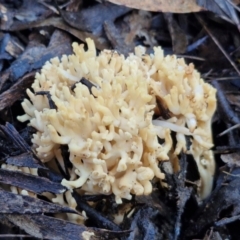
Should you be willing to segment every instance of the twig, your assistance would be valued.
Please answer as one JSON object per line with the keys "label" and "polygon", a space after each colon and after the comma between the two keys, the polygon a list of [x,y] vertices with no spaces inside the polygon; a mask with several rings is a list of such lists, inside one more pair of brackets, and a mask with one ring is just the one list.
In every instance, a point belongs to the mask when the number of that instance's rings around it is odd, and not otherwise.
{"label": "twig", "polygon": [[207,78],[207,81],[211,81],[215,80],[218,81],[233,80],[240,80],[239,76],[235,76],[237,77],[223,77],[210,79],[210,76],[208,80]]}
{"label": "twig", "polygon": [[213,153],[216,154],[227,154],[233,152],[239,151],[240,149],[240,145],[233,145],[229,146],[224,146],[216,147],[216,150],[213,150]]}
{"label": "twig", "polygon": [[[235,134],[233,134],[235,133],[231,131],[229,132],[228,133],[228,143],[231,147],[231,145],[235,145],[239,143],[239,140],[237,135]],[[226,123],[227,127],[227,129],[231,127],[231,124],[230,123]]]}
{"label": "twig", "polygon": [[222,132],[218,135],[219,137],[224,135],[235,129],[236,129],[240,127],[240,123],[238,124],[237,124],[229,128]]}
{"label": "twig", "polygon": [[195,15],[198,20],[202,25],[206,32],[207,32],[214,42],[218,47],[224,55],[228,60],[233,67],[239,75],[240,77],[240,72],[238,68],[234,62],[233,62],[231,58],[221,45],[217,39],[215,37],[210,30],[206,25],[204,21],[199,15],[195,14]]}
{"label": "twig", "polygon": [[176,54],[177,57],[191,59],[201,61],[206,61],[206,59],[204,58],[194,56],[186,55]]}
{"label": "twig", "polygon": [[238,174],[231,174],[230,172],[222,171],[222,173],[223,173],[230,176],[235,177],[240,177],[240,175]]}
{"label": "twig", "polygon": [[16,238],[14,237],[23,238],[31,238],[29,237],[33,238],[34,237],[30,235],[18,234],[0,234],[0,238],[5,238],[3,239],[8,238]]}
{"label": "twig", "polygon": [[219,226],[217,227],[223,226],[227,224],[231,223],[240,219],[240,215],[236,215],[238,216],[234,216],[229,218],[225,218],[216,222],[215,221],[215,226]]}
{"label": "twig", "polygon": [[210,69],[209,71],[203,74],[202,73],[202,77],[206,80],[207,77],[212,73],[213,69]]}
{"label": "twig", "polygon": [[240,8],[230,0],[227,0],[227,2],[229,2],[234,8],[240,12]]}
{"label": "twig", "polygon": [[205,36],[203,37],[190,45],[187,47],[186,52],[190,52],[194,50],[199,46],[203,44],[208,38],[208,36]]}
{"label": "twig", "polygon": [[59,11],[54,7],[50,5],[45,2],[43,1],[45,0],[38,0],[38,4],[39,3],[48,8],[52,11],[57,14],[59,14]]}
{"label": "twig", "polygon": [[231,107],[227,99],[226,98],[221,85],[218,81],[214,80],[213,82],[212,80],[212,84],[217,90],[217,94],[218,102],[221,107],[221,109],[220,109],[222,113],[224,118],[229,122],[235,125],[240,123],[240,119],[238,117],[231,108]]}

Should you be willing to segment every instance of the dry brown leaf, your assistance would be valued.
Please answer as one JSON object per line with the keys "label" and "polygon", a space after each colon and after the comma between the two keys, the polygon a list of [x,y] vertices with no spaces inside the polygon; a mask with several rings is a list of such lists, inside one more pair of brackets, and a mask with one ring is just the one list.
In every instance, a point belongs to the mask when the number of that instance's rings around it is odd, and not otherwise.
{"label": "dry brown leaf", "polygon": [[[110,48],[109,42],[106,40],[104,36],[82,31],[80,31],[68,25],[60,18],[53,17],[51,18],[45,19],[45,20],[39,23],[38,22],[36,23],[31,24],[31,27],[44,27],[51,26],[65,31],[71,34],[82,41],[86,41],[84,40],[89,37],[93,39],[95,43],[97,49],[101,50]],[[28,28],[30,26],[29,24]]]}
{"label": "dry brown leaf", "polygon": [[203,10],[200,6],[197,5],[196,0],[145,0],[140,0],[142,1],[134,0],[106,0],[108,1],[119,5],[123,5],[132,8],[140,9],[149,11],[153,11],[158,12],[158,11],[167,12],[182,13],[193,12],[197,12]]}
{"label": "dry brown leaf", "polygon": [[[124,22],[129,26],[129,30],[128,33],[124,33],[125,35],[125,40],[124,40],[127,45],[133,44],[134,43],[134,39],[137,37],[141,38],[142,37],[145,39],[144,42],[145,45],[150,45],[148,46],[152,47],[158,44],[154,38],[154,33],[150,31],[152,17],[151,13],[144,11],[136,11],[138,12],[134,12],[130,15],[128,15],[124,18]],[[134,45],[133,48],[134,50]]]}
{"label": "dry brown leaf", "polygon": [[185,53],[188,43],[187,35],[184,32],[180,27],[177,22],[174,18],[172,13],[165,13],[164,16],[166,21],[168,25],[169,32],[171,36],[172,41],[173,51],[174,53],[179,54]]}
{"label": "dry brown leaf", "polygon": [[234,153],[228,154],[222,154],[221,157],[222,161],[224,162],[230,167],[235,166],[233,165],[240,166],[240,160],[239,162],[240,157],[240,153],[238,152]]}

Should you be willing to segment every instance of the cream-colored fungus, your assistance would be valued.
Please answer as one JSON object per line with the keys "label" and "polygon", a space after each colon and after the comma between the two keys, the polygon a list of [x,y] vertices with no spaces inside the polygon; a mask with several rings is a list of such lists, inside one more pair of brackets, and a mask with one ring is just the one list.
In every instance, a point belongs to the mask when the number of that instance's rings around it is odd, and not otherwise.
{"label": "cream-colored fungus", "polygon": [[[177,156],[182,150],[187,152],[186,136],[190,137],[192,142],[188,152],[192,154],[198,166],[202,182],[200,194],[204,199],[211,191],[215,166],[212,151],[211,120],[216,108],[216,90],[200,78],[200,74],[195,70],[192,64],[186,65],[183,59],[177,59],[175,55],[164,57],[162,49],[158,47],[154,48],[154,54],[146,55],[144,47],[137,47],[127,58],[113,51],[105,50],[97,54],[94,42],[87,38],[88,50],[84,50],[84,45],[73,44],[74,53],[69,56],[63,55],[61,59],[55,58],[46,63],[36,77],[31,89],[26,90],[30,100],[25,99],[22,104],[26,114],[17,118],[22,122],[30,121],[29,125],[37,130],[32,139],[33,147],[42,162],[51,162],[55,157],[63,167],[60,145],[67,145],[70,153],[69,159],[73,165],[70,180],[63,179],[62,184],[69,189],[81,188],[83,192],[90,194],[114,194],[117,203],[121,203],[123,198],[131,199],[132,195],[146,195],[152,192],[151,180],[155,177],[161,180],[165,178],[158,165],[162,161],[169,160],[169,156]],[[153,117],[157,99],[160,99],[169,112],[170,117],[166,120],[161,115],[153,121]],[[34,95],[40,91],[48,91],[57,109],[51,109],[46,95]],[[173,141],[170,133],[175,131],[177,142],[175,149],[173,149]],[[93,87],[89,88],[79,80],[83,78],[87,79]]]}

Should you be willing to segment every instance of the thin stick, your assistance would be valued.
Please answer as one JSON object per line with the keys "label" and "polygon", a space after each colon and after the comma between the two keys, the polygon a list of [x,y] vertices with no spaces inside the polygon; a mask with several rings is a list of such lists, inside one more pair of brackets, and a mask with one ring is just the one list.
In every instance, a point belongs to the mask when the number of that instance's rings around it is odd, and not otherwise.
{"label": "thin stick", "polygon": [[235,129],[240,127],[240,123],[238,124],[237,124],[229,128],[222,132],[218,135],[219,137],[224,135]]}
{"label": "thin stick", "polygon": [[195,15],[198,20],[202,25],[206,32],[207,32],[214,42],[218,47],[231,64],[238,74],[240,77],[240,72],[236,65],[232,60],[225,50],[224,49],[219,42],[212,33],[206,25],[204,21],[199,15],[195,14]]}
{"label": "thin stick", "polygon": [[8,238],[12,238],[16,237],[21,238],[31,238],[29,237],[33,238],[34,237],[30,235],[18,234],[0,234],[0,238],[4,238],[4,239]]}
{"label": "thin stick", "polygon": [[239,118],[236,114],[232,109],[228,101],[225,96],[223,89],[220,83],[217,82],[219,81],[214,80],[213,82],[212,80],[212,84],[217,90],[217,94],[218,102],[221,107],[220,109],[223,116],[226,120],[226,121],[231,123],[235,125],[240,123],[240,119]]}

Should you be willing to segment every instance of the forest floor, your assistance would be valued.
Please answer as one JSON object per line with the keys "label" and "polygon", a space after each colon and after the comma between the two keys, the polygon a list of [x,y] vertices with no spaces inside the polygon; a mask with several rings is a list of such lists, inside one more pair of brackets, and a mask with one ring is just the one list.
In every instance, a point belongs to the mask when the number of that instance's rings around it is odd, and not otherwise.
{"label": "forest floor", "polygon": [[[146,0],[134,8],[120,5],[126,1],[118,1],[118,6],[108,1],[86,1],[82,0],[68,1],[63,0],[55,1],[16,0],[8,1],[0,0],[0,167],[0,239],[91,239],[138,239],[152,240],[169,239],[203,239],[207,240],[240,239],[240,167],[240,141],[239,137],[240,111],[240,26],[238,8],[236,2],[219,0],[218,5],[212,0],[199,10],[194,8],[185,9],[180,3],[171,11],[171,5],[162,7],[168,7],[168,12],[153,11],[155,6],[148,5],[150,9],[146,11]],[[153,192],[147,196],[135,196],[130,200],[125,200],[118,206],[113,195],[79,195],[74,191],[73,196],[77,203],[77,209],[70,208],[65,196],[61,205],[51,203],[43,193],[60,194],[67,190],[61,185],[62,175],[51,170],[38,159],[31,147],[31,137],[36,130],[18,121],[16,117],[24,114],[21,104],[24,98],[27,98],[26,89],[31,87],[36,74],[49,59],[72,53],[72,42],[86,43],[85,38],[93,38],[97,50],[112,49],[125,56],[133,52],[137,45],[145,46],[147,55],[153,53],[154,46],[161,46],[166,56],[174,54],[180,58],[184,58],[187,64],[193,63],[203,79],[217,89],[217,109],[212,121],[212,126],[214,147],[212,148],[216,164],[213,191],[207,199],[201,200],[198,195],[200,179],[197,167],[192,157],[185,153],[179,154],[180,170],[172,174],[166,172],[161,164],[159,166],[166,175],[167,188],[163,188],[157,181],[153,181]],[[83,210],[88,218],[76,224],[63,218],[67,214],[82,215]],[[25,169],[37,169],[37,174],[33,175]],[[24,194],[20,189],[24,189],[28,194]],[[116,215],[122,219],[117,222]],[[196,1],[200,5],[205,1]]]}

